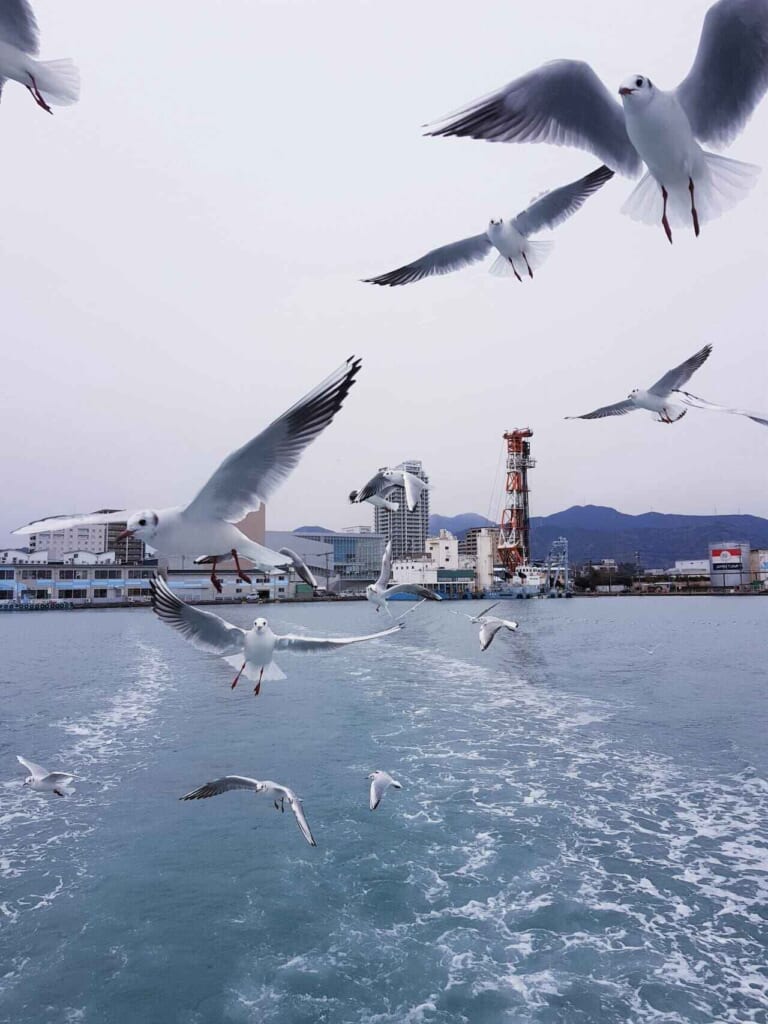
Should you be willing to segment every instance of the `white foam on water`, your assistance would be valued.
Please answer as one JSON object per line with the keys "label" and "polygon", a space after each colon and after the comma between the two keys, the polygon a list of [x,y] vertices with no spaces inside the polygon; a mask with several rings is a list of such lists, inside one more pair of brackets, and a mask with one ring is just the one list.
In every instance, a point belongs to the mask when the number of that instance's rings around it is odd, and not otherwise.
{"label": "white foam on water", "polygon": [[0,875],[14,882],[14,897],[5,901],[3,915],[9,922],[16,923],[27,913],[45,910],[55,899],[76,889],[89,870],[79,853],[83,842],[97,828],[98,808],[106,798],[105,793],[138,767],[137,753],[147,741],[146,728],[155,716],[170,679],[170,670],[152,645],[139,642],[123,651],[124,658],[134,652],[138,658],[132,684],[106,700],[103,708],[82,719],[52,723],[75,741],[68,747],[62,748],[56,760],[79,778],[73,795],[60,799],[32,792],[17,780],[2,784],[4,810],[0,820],[0,842],[3,850]]}

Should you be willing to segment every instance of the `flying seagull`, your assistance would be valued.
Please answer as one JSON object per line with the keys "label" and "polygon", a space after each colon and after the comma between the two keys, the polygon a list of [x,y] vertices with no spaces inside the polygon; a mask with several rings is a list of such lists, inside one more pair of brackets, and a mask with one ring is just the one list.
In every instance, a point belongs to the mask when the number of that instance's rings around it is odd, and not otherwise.
{"label": "flying seagull", "polygon": [[314,590],[318,588],[317,580],[302,557],[292,549],[287,547],[283,547],[279,549],[279,553],[286,556],[289,559],[291,566],[300,578]]}
{"label": "flying seagull", "polygon": [[248,512],[267,500],[297,465],[305,449],[331,422],[343,403],[360,368],[360,359],[350,358],[317,387],[246,444],[228,456],[187,506],[135,512],[120,511],[111,513],[53,517],[33,522],[13,532],[23,534],[53,531],[94,523],[127,521],[127,528],[119,535],[118,541],[135,535],[162,555],[196,557],[197,563],[211,563],[211,582],[221,593],[221,583],[215,572],[218,560],[233,557],[240,576],[248,583],[251,579],[240,566],[239,555],[248,558],[261,572],[292,568],[291,558],[263,546],[250,539],[234,525]]}
{"label": "flying seagull", "polygon": [[24,784],[30,786],[33,790],[41,792],[51,792],[60,797],[72,794],[71,782],[76,778],[71,773],[49,771],[17,754],[17,760],[30,774],[24,779]]}
{"label": "flying seagull", "polygon": [[397,594],[408,594],[427,600],[441,600],[440,595],[421,585],[413,583],[388,584],[391,573],[392,541],[389,540],[386,545],[382,560],[382,568],[376,583],[366,586],[366,599],[373,604],[378,612],[381,608],[385,608],[391,618],[391,613],[386,603],[389,598]]}
{"label": "flying seagull", "polygon": [[679,389],[707,359],[712,350],[712,346],[707,344],[695,354],[678,366],[667,372],[654,384],[646,390],[634,389],[625,400],[595,410],[580,416],[566,417],[566,419],[595,419],[613,416],[621,416],[637,409],[645,409],[651,411],[657,421],[669,424],[680,420],[688,410],[670,399]]}
{"label": "flying seagull", "polygon": [[481,651],[485,651],[490,645],[497,634],[503,627],[512,632],[518,630],[518,623],[513,620],[508,620],[489,615],[490,611],[500,602],[495,602],[487,608],[476,615],[468,615],[464,613],[454,613],[463,614],[473,623],[480,624],[479,636]]}
{"label": "flying seagull", "polygon": [[408,511],[413,513],[423,491],[428,489],[428,485],[416,475],[401,469],[382,468],[358,490],[351,492],[349,496],[350,503],[359,503],[366,502],[396,511],[400,508],[398,503],[387,499],[397,487],[402,488],[404,492]]}
{"label": "flying seagull", "polygon": [[516,79],[502,89],[437,122],[428,135],[463,136],[500,142],[546,142],[588,150],[616,171],[635,177],[645,164],[648,170],[623,207],[623,212],[644,223],[661,223],[671,243],[671,225],[692,225],[697,236],[701,225],[740,201],[753,185],[759,169],[706,151],[699,144],[727,145],[739,134],[768,88],[768,2],[764,0],[718,0],[707,12],[695,60],[689,73],[676,89],[664,92],[642,73],[625,78],[618,90],[623,106],[619,106],[587,62],[556,59]]}
{"label": "flying seagull", "polygon": [[547,193],[533,201],[529,207],[513,218],[491,220],[486,231],[432,250],[416,261],[374,278],[365,279],[365,283],[394,286],[411,283],[432,275],[443,275],[481,261],[495,248],[498,254],[489,271],[497,276],[514,275],[519,282],[525,274],[533,279],[533,270],[542,264],[551,250],[553,243],[549,241],[534,241],[529,237],[535,232],[556,227],[575,213],[588,197],[604,185],[615,173],[607,167],[602,166],[581,179]]}
{"label": "flying seagull", "polygon": [[373,811],[377,809],[386,791],[391,787],[399,790],[402,788],[401,784],[397,781],[388,773],[382,770],[376,770],[367,776],[371,780],[370,793],[370,810]]}
{"label": "flying seagull", "polygon": [[212,612],[206,612],[188,605],[176,596],[160,576],[150,580],[153,610],[161,620],[179,631],[197,648],[218,655],[238,670],[230,687],[235,688],[242,674],[256,682],[254,693],[259,694],[262,680],[270,681],[284,679],[285,675],[272,659],[275,651],[286,651],[298,653],[318,653],[336,650],[349,645],[393,634],[403,628],[402,622],[375,634],[345,638],[316,638],[293,634],[277,635],[271,630],[266,619],[260,617],[255,620],[252,628],[247,630],[234,625]]}
{"label": "flying seagull", "polygon": [[311,832],[303,811],[301,800],[292,789],[268,780],[262,781],[246,777],[231,775],[211,781],[179,798],[184,801],[210,798],[231,790],[239,789],[252,790],[255,794],[266,793],[272,797],[275,808],[284,812],[286,801],[293,813],[301,833],[311,846],[317,845]]}
{"label": "flying seagull", "polygon": [[79,73],[75,64],[68,59],[41,62],[35,59],[39,51],[39,34],[35,17],[28,0],[3,0],[0,4],[0,93],[7,79],[15,80],[27,88],[37,105],[49,113],[53,113],[50,104],[65,105],[75,103],[79,97]]}

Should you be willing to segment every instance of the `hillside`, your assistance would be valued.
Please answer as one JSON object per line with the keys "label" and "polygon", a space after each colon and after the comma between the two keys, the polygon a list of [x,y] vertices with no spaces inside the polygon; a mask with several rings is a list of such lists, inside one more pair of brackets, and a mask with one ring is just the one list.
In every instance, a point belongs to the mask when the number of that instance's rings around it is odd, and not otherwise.
{"label": "hillside", "polygon": [[[610,507],[588,505],[573,507],[546,517],[531,517],[532,558],[544,559],[552,542],[558,536],[567,536],[571,561],[578,563],[605,558],[634,562],[638,551],[641,564],[647,568],[667,568],[678,559],[703,558],[707,556],[707,546],[712,541],[731,539],[749,541],[752,547],[768,547],[768,519],[747,515],[679,515],[650,512],[635,516],[622,513]],[[490,525],[483,516],[469,513],[452,517],[430,516],[430,532],[444,527],[459,536],[474,525]]]}

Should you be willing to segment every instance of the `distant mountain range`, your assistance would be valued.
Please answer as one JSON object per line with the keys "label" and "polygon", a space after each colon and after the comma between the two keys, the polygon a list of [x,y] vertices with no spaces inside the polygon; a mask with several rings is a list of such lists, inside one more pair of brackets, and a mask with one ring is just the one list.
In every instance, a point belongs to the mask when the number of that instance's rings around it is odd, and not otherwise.
{"label": "distant mountain range", "polygon": [[[644,568],[670,568],[676,560],[707,558],[709,542],[727,540],[748,541],[753,548],[768,548],[768,519],[747,515],[712,515],[702,516],[666,514],[651,512],[639,515],[628,515],[609,507],[588,505],[573,507],[546,517],[531,517],[532,556],[534,560],[544,560],[552,543],[557,537],[564,536],[568,539],[570,561],[579,564],[611,557],[618,562],[635,562],[637,552]],[[445,528],[461,539],[472,527],[494,527],[498,525],[475,512],[450,516],[430,515],[429,526],[430,534],[434,535]],[[319,527],[300,527],[297,532],[333,532]]]}
{"label": "distant mountain range", "polygon": [[[613,557],[618,562],[634,562],[638,551],[641,564],[647,568],[667,568],[679,559],[707,558],[709,542],[721,540],[747,540],[753,547],[768,548],[768,519],[747,515],[712,515],[702,516],[666,514],[651,512],[639,515],[627,515],[609,507],[589,505],[578,506],[544,517],[531,517],[532,557],[536,560],[545,558],[553,540],[560,536],[568,537],[570,561],[579,563]],[[461,538],[473,526],[496,526],[482,515],[468,513],[450,517],[430,516],[430,532],[435,533],[443,527]]]}

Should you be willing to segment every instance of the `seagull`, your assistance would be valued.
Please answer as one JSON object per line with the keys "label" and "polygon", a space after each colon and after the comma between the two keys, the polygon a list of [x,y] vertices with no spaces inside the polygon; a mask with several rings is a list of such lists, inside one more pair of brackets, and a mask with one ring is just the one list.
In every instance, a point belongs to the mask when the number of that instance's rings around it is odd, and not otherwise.
{"label": "seagull", "polygon": [[280,635],[273,633],[265,618],[256,618],[251,629],[246,630],[232,624],[214,613],[202,611],[187,604],[176,596],[161,577],[155,577],[150,582],[153,610],[161,620],[179,631],[197,648],[218,655],[238,670],[230,688],[235,688],[242,674],[256,682],[254,694],[259,695],[262,680],[271,681],[284,679],[285,675],[273,660],[274,652],[283,650],[301,653],[316,653],[335,650],[348,645],[375,639],[398,632],[405,624],[399,623],[378,633],[348,638],[316,638],[293,634]]}
{"label": "seagull", "polygon": [[250,583],[250,578],[240,566],[239,555],[247,558],[261,571],[266,573],[293,567],[289,557],[269,549],[250,539],[234,525],[248,512],[267,500],[297,465],[305,449],[331,422],[343,403],[360,368],[361,361],[352,357],[317,387],[279,417],[262,432],[226,458],[188,506],[135,512],[122,511],[71,516],[55,516],[33,522],[13,532],[21,534],[60,530],[82,525],[127,521],[126,528],[116,539],[121,540],[135,536],[163,555],[196,557],[196,563],[212,563],[210,581],[220,593],[222,588],[215,571],[218,560],[233,557],[240,577]]}
{"label": "seagull", "polygon": [[317,846],[304,814],[301,801],[292,789],[268,780],[263,781],[234,775],[230,775],[211,781],[179,798],[184,801],[202,799],[219,795],[230,790],[241,789],[252,790],[255,794],[268,793],[273,799],[274,807],[284,812],[286,801],[293,813],[301,833],[311,846]]}
{"label": "seagull", "polygon": [[382,468],[358,490],[351,492],[349,496],[350,503],[358,503],[367,502],[396,512],[399,508],[399,503],[386,500],[395,488],[403,488],[408,512],[414,512],[423,491],[428,489],[428,484],[414,474],[401,469]]}
{"label": "seagull", "polygon": [[377,612],[384,607],[392,618],[391,613],[386,603],[388,599],[396,594],[408,594],[428,600],[441,600],[440,595],[421,585],[413,583],[401,583],[388,586],[391,570],[392,543],[391,539],[386,545],[382,560],[382,568],[376,583],[366,586],[366,599],[373,604]]}
{"label": "seagull", "polygon": [[670,424],[676,422],[686,414],[686,409],[670,400],[671,396],[681,387],[706,360],[712,351],[712,346],[708,344],[685,361],[665,374],[647,390],[634,389],[625,400],[595,410],[586,414],[565,419],[595,419],[613,416],[621,416],[637,409],[645,409],[653,412],[655,421]]}
{"label": "seagull", "polygon": [[741,200],[753,185],[760,168],[704,151],[700,144],[727,145],[739,134],[768,88],[768,3],[764,0],[718,0],[707,12],[693,67],[675,90],[662,91],[644,74],[631,75],[619,85],[620,107],[587,62],[556,59],[516,79],[502,89],[429,126],[434,136],[466,136],[500,142],[546,142],[588,150],[618,172],[635,177],[645,164],[648,170],[622,209],[635,220],[652,224],[660,221],[671,244],[671,225],[692,225],[697,236],[701,225]]}
{"label": "seagull", "polygon": [[34,790],[40,792],[51,792],[60,797],[72,794],[71,783],[76,777],[69,773],[59,772],[50,772],[38,765],[17,754],[17,761],[31,773],[24,781],[24,785],[28,785]]}
{"label": "seagull", "polygon": [[287,547],[278,548],[280,554],[284,555],[289,559],[291,566],[300,578],[314,590],[318,589],[318,584],[316,578],[300,555],[293,550]]}
{"label": "seagull", "polygon": [[477,615],[466,615],[466,613],[453,613],[457,614],[463,614],[473,623],[480,624],[479,636],[481,651],[485,651],[490,645],[498,632],[503,628],[515,632],[518,628],[518,623],[513,620],[508,620],[489,615],[489,613],[500,602],[495,602]]}
{"label": "seagull", "polygon": [[367,776],[371,781],[370,792],[370,810],[373,811],[377,809],[384,795],[388,788],[402,789],[401,784],[394,779],[390,774],[382,770],[376,770]]}
{"label": "seagull", "polygon": [[36,20],[28,0],[2,0],[0,7],[0,93],[7,79],[15,80],[27,88],[38,106],[49,113],[53,113],[50,104],[65,105],[75,103],[79,97],[79,73],[75,64],[69,59],[42,62],[35,59],[39,50],[39,35]]}
{"label": "seagull", "polygon": [[496,276],[513,275],[521,283],[523,274],[533,278],[533,270],[542,264],[551,250],[553,243],[549,241],[534,241],[530,237],[534,232],[554,228],[572,216],[583,204],[588,197],[604,185],[615,173],[607,167],[602,166],[581,179],[542,195],[516,216],[508,219],[491,219],[486,231],[432,250],[416,261],[374,278],[365,279],[364,283],[393,286],[411,283],[433,275],[443,275],[481,261],[494,249],[499,253],[489,271]]}

